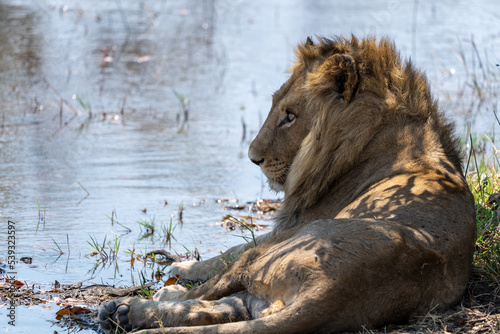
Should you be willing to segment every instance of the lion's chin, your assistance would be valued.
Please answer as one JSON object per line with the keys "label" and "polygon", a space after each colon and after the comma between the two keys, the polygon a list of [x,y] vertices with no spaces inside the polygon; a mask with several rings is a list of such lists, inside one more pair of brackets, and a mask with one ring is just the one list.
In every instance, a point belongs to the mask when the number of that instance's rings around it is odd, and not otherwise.
{"label": "lion's chin", "polygon": [[284,184],[278,182],[270,178],[268,178],[268,182],[270,189],[278,193],[279,192],[284,192]]}

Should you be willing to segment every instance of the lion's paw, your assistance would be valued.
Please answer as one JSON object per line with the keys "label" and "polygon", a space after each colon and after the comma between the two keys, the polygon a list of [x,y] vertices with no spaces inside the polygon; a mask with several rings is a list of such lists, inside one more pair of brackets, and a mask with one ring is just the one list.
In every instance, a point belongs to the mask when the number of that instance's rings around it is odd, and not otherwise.
{"label": "lion's paw", "polygon": [[188,289],[180,285],[175,284],[177,285],[172,285],[161,288],[159,291],[154,294],[153,299],[155,301],[180,301],[184,300],[183,296],[188,290]]}
{"label": "lion's paw", "polygon": [[182,278],[190,280],[202,279],[203,280],[208,279],[210,274],[209,270],[207,270],[206,266],[202,264],[204,262],[192,261],[186,261],[184,262],[176,262],[172,263],[171,268],[170,275],[175,276],[177,275]]}
{"label": "lion's paw", "polygon": [[98,316],[99,320],[99,324],[104,333],[114,333],[117,328],[123,331],[129,332],[133,330],[147,327],[147,317],[145,316],[149,307],[145,304],[149,301],[134,297],[125,297],[107,303],[100,307]]}

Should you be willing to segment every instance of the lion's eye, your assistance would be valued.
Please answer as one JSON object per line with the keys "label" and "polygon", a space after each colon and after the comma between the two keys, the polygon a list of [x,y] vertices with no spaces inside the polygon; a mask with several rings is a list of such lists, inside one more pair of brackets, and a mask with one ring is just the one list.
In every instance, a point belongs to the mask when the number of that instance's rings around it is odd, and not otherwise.
{"label": "lion's eye", "polygon": [[278,126],[279,127],[283,126],[284,125],[292,123],[296,118],[296,117],[297,116],[288,110],[286,110],[287,115],[286,115],[285,119],[282,120]]}

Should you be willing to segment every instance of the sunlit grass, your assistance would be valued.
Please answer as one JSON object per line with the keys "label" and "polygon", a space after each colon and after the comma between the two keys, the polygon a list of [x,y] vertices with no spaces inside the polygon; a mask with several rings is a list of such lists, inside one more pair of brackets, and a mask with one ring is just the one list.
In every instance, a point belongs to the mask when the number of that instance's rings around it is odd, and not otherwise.
{"label": "sunlit grass", "polygon": [[[479,49],[472,38],[457,50],[456,54],[461,61],[465,71],[466,77],[458,91],[458,95],[450,96],[452,109],[458,110],[467,118],[467,127],[462,144],[467,152],[465,172],[467,181],[475,200],[477,228],[476,251],[474,255],[474,265],[485,269],[493,275],[500,275],[500,232],[498,228],[498,216],[499,212],[497,198],[500,191],[500,154],[495,136],[495,128],[500,125],[498,102],[500,83],[500,68],[497,63],[488,59],[487,52]],[[474,133],[471,129],[475,119],[480,114],[491,119],[492,129],[482,129],[490,132]]]}
{"label": "sunlit grass", "polygon": [[475,200],[476,206],[477,233],[476,250],[474,258],[475,265],[485,268],[491,273],[496,274],[500,274],[500,232],[498,229],[498,211],[497,195],[500,190],[500,173],[498,169],[491,165],[486,165],[482,159],[478,164],[475,170],[467,175],[467,179],[470,188]]}
{"label": "sunlit grass", "polygon": [[[141,229],[141,237],[140,239],[151,237],[155,234],[156,228],[156,222],[155,217],[151,217],[153,218],[142,219],[138,221],[138,223]],[[144,233],[143,231],[144,228]]]}
{"label": "sunlit grass", "polygon": [[175,226],[173,226],[173,219],[171,218],[168,226],[163,226],[162,224],[163,237],[163,241],[166,246],[167,244],[169,248],[171,248],[172,240],[176,240],[176,239],[173,234],[173,232],[175,228]]}
{"label": "sunlit grass", "polygon": [[476,241],[476,251],[474,255],[474,264],[479,267],[486,269],[489,273],[496,275],[500,275],[500,232],[498,228],[499,220],[498,214],[500,213],[499,207],[500,177],[500,165],[498,157],[500,153],[495,146],[494,142],[486,133],[482,136],[470,136],[470,145],[469,156],[467,162],[467,180],[475,201],[476,207],[477,236]]}

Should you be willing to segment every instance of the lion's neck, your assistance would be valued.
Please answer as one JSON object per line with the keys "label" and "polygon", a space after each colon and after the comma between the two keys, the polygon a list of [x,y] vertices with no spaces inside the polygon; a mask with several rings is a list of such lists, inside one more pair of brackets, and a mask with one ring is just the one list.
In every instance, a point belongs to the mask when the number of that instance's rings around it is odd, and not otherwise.
{"label": "lion's neck", "polygon": [[384,168],[377,163],[372,163],[368,160],[353,167],[334,182],[329,188],[328,192],[317,201],[314,205],[302,209],[298,209],[290,206],[287,202],[286,193],[283,207],[278,213],[275,224],[274,233],[281,233],[297,225],[319,219],[329,219],[334,218],[360,194],[371,185],[387,176]]}
{"label": "lion's neck", "polygon": [[311,206],[303,207],[297,206],[298,200],[288,201],[286,194],[283,207],[276,217],[275,233],[280,233],[296,225],[319,219],[330,219],[335,218],[350,204],[371,186],[386,178],[402,173],[420,173],[426,170],[434,170],[442,174],[447,174],[456,184],[464,182],[459,167],[451,163],[438,137],[423,126],[402,128],[400,124],[386,128],[374,137],[359,156],[355,165],[351,166],[348,170],[331,183],[326,193],[322,195],[316,203]]}

